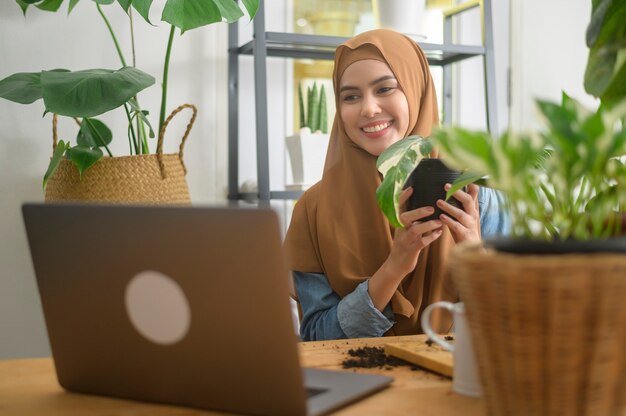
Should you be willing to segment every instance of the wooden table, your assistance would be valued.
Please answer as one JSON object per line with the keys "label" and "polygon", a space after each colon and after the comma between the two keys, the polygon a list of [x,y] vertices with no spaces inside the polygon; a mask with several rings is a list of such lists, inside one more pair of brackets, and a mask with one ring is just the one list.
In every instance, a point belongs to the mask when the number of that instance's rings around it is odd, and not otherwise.
{"label": "wooden table", "polygon": [[[155,416],[182,416],[223,415],[224,413],[212,412],[65,392],[57,383],[52,360],[48,358],[34,359],[0,361],[0,416],[43,416],[90,415]],[[483,400],[457,395],[451,391],[451,380],[426,371],[413,370],[406,365],[390,369],[357,369],[352,371],[390,375],[396,378],[391,387],[340,410],[336,415],[403,415],[446,416],[461,415],[468,416],[485,414]],[[424,335],[415,336],[311,342],[299,344],[302,366],[341,370],[341,362],[346,358],[348,349],[366,346],[382,346],[386,343],[422,339]]]}

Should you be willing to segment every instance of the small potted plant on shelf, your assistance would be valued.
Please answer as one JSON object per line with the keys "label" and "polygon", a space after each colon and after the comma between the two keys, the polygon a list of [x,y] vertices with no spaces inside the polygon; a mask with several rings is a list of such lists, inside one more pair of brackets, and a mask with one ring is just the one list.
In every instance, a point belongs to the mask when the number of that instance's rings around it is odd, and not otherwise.
{"label": "small potted plant on shelf", "polygon": [[[17,73],[0,80],[0,97],[26,105],[43,98],[45,114],[51,113],[53,120],[53,154],[43,180],[47,201],[62,200],[77,200],[119,202],[167,202],[186,203],[190,201],[185,176],[186,172],[182,159],[182,149],[196,116],[195,106],[188,104],[177,107],[166,120],[169,60],[176,29],[182,32],[218,22],[234,22],[245,14],[233,0],[208,0],[200,2],[185,2],[166,0],[162,12],[162,20],[170,25],[170,37],[165,47],[160,112],[156,132],[140,102],[138,94],[155,83],[155,77],[135,67],[134,55],[132,65],[127,62],[114,31],[103,10],[103,6],[115,4],[127,13],[132,28],[133,9],[150,25],[149,13],[153,0],[91,0],[109,31],[122,66],[118,69],[91,69],[76,71],[57,69],[28,73]],[[181,143],[179,154],[164,155],[162,149],[163,138],[167,125],[173,116],[184,108],[191,108],[193,114]],[[126,113],[128,124],[127,131],[114,133],[97,117],[115,108]],[[58,140],[56,136],[57,115],[74,119],[77,124],[77,133],[74,144],[71,140]],[[64,0],[15,0],[25,14],[32,5],[41,10],[53,12],[59,11]],[[114,135],[128,138],[131,156],[114,157],[109,147]],[[243,3],[250,17],[254,16],[258,7],[258,0],[244,0]],[[147,140],[156,136],[158,141],[152,154]],[[68,15],[80,0],[69,0]],[[132,29],[130,39],[134,50],[134,37]]]}
{"label": "small potted plant on shelf", "polygon": [[329,140],[327,106],[324,84],[318,89],[316,81],[312,87],[307,88],[306,108],[301,85],[298,88],[300,129],[298,134],[286,137],[286,143],[292,168],[293,184],[286,187],[291,188],[304,189],[321,179]]}

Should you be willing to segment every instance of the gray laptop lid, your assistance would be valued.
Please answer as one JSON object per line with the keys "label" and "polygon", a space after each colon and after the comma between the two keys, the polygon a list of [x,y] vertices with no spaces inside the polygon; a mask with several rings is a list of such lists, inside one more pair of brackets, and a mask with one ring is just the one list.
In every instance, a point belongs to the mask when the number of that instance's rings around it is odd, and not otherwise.
{"label": "gray laptop lid", "polygon": [[288,300],[287,272],[283,262],[278,222],[274,211],[261,209],[154,207],[26,204],[23,209],[27,232],[59,383],[67,390],[249,414],[298,415],[325,412],[385,386],[391,379],[382,376],[310,371],[305,376],[319,394],[311,399],[307,406]]}

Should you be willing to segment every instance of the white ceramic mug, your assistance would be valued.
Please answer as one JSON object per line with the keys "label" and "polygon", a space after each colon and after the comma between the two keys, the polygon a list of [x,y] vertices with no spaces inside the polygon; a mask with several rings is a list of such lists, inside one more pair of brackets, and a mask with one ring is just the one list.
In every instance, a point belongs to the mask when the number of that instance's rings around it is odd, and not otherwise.
{"label": "white ceramic mug", "polygon": [[[470,334],[465,315],[465,308],[463,303],[453,303],[445,301],[439,301],[427,306],[422,314],[421,321],[422,328],[432,341],[438,344],[446,350],[453,352],[454,361],[453,378],[453,391],[460,394],[469,396],[478,397],[482,395],[482,390],[477,367]],[[435,308],[443,308],[449,311],[453,314],[454,324],[454,335],[455,341],[453,345],[434,332],[430,324],[430,315]]]}

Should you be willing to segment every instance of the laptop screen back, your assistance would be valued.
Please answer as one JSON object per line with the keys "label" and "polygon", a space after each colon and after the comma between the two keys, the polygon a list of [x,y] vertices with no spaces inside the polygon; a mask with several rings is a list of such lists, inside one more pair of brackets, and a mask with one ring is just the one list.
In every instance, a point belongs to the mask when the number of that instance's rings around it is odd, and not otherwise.
{"label": "laptop screen back", "polygon": [[249,209],[26,204],[23,211],[51,346],[60,384],[67,390],[251,414],[297,415],[305,413],[305,397],[288,299],[288,277],[281,253],[281,243],[276,215],[271,210]]}

